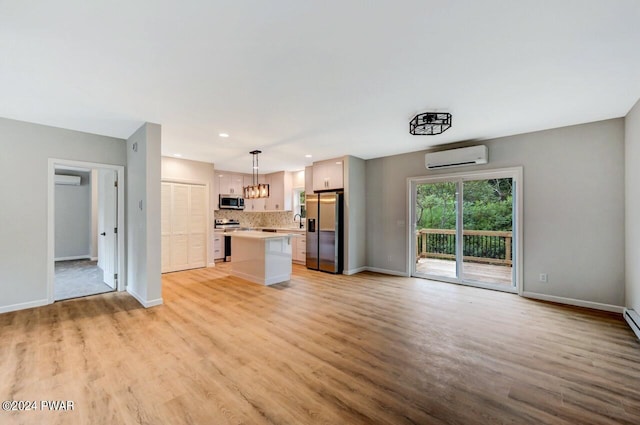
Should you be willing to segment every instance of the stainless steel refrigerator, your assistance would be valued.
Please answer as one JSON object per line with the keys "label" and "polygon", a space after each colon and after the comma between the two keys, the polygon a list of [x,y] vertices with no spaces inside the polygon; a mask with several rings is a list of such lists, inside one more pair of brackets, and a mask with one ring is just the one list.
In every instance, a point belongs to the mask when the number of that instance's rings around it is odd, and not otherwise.
{"label": "stainless steel refrigerator", "polygon": [[326,192],[328,193],[312,194],[306,195],[306,206],[307,228],[306,240],[307,246],[306,253],[306,262],[307,268],[337,274],[342,273],[343,269],[343,194],[339,192]]}

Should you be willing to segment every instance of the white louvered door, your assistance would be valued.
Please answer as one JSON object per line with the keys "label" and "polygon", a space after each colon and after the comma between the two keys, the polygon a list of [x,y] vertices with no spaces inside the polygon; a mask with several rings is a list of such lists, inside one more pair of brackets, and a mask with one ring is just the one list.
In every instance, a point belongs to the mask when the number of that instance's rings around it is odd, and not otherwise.
{"label": "white louvered door", "polygon": [[178,183],[162,182],[162,220],[162,272],[170,272],[195,268],[206,266],[206,221],[207,213],[206,190],[205,186]]}
{"label": "white louvered door", "polygon": [[191,185],[190,190],[188,226],[188,260],[189,268],[206,267],[206,195],[205,186]]}

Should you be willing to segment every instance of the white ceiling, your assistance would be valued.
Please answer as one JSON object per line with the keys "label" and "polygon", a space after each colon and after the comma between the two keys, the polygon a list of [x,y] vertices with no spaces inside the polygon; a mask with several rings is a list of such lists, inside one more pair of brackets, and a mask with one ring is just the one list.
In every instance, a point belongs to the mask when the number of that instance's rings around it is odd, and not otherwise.
{"label": "white ceiling", "polygon": [[[145,120],[162,124],[163,154],[216,163],[217,168],[251,172],[250,149],[262,149],[261,171],[296,170],[316,160],[351,154],[365,159],[427,148],[433,145],[466,140],[477,140],[623,116],[640,97],[640,0],[476,0],[440,1],[423,0],[367,1],[303,0],[171,1],[167,0],[105,1],[66,0],[33,2],[21,0],[0,0],[0,116],[127,139]],[[407,123],[417,113],[433,110],[453,113],[453,127],[440,136],[410,136]],[[227,139],[219,138],[220,131],[232,135]]]}

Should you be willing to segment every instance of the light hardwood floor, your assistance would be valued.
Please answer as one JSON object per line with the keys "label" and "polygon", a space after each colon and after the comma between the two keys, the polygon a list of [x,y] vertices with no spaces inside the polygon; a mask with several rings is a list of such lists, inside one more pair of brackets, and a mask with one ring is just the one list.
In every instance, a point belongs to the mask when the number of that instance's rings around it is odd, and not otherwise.
{"label": "light hardwood floor", "polygon": [[0,412],[0,424],[313,424],[640,424],[640,344],[619,316],[525,299],[510,294],[436,282],[363,273],[353,276],[335,276],[295,267],[291,282],[267,288],[227,276],[227,264],[220,267],[163,275],[165,305],[146,310],[124,292],[61,302],[41,308],[0,315],[0,400],[74,400],[73,412]]}

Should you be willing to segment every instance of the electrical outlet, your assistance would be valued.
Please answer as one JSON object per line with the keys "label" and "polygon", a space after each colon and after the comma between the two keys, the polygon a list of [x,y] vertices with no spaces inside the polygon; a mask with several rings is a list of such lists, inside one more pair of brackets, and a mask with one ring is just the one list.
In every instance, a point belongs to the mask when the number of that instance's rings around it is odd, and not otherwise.
{"label": "electrical outlet", "polygon": [[548,281],[548,275],[545,273],[541,273],[539,276],[539,281],[542,282],[547,283]]}

